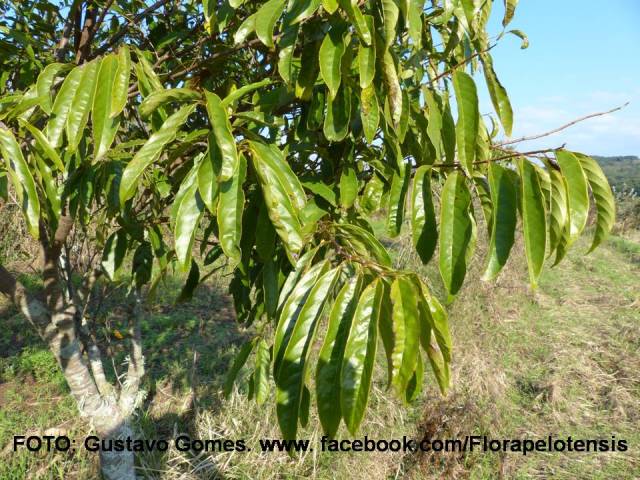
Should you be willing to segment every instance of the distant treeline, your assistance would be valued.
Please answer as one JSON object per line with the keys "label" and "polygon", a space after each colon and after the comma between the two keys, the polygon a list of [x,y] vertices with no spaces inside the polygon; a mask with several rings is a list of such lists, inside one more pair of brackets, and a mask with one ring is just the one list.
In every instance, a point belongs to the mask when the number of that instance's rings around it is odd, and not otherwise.
{"label": "distant treeline", "polygon": [[593,156],[599,163],[602,167],[611,184],[614,188],[616,192],[632,192],[640,196],[640,158],[637,156],[617,156],[607,157]]}

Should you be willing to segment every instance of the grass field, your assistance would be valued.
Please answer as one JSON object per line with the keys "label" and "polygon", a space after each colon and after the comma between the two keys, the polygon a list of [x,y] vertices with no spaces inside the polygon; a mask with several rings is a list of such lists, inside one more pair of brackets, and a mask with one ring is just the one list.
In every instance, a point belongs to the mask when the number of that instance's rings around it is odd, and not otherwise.
{"label": "grass field", "polygon": [[[383,368],[378,369],[369,412],[360,434],[376,438],[456,438],[475,434],[501,438],[545,438],[549,433],[558,437],[626,439],[631,447],[627,452],[595,453],[470,454],[330,453],[311,452],[292,460],[286,454],[232,453],[199,455],[173,451],[139,456],[139,475],[148,478],[190,479],[349,478],[512,478],[640,478],[640,243],[617,236],[588,256],[581,256],[588,244],[585,238],[560,266],[546,270],[535,293],[528,288],[524,257],[515,254],[496,283],[479,282],[481,262],[474,264],[460,296],[449,308],[454,343],[453,388],[445,399],[437,392],[431,372],[425,375],[425,392],[415,404],[406,409],[385,390]],[[168,300],[148,308],[144,336],[148,370],[146,409],[136,424],[146,438],[173,438],[183,432],[195,438],[243,438],[257,447],[259,438],[279,437],[272,401],[261,408],[246,398],[247,383],[240,381],[229,400],[220,395],[226,367],[244,337],[234,321],[231,303],[225,294],[225,278],[220,277],[201,288],[192,303],[175,306]],[[85,424],[76,418],[74,402],[67,396],[64,380],[48,352],[29,331],[13,309],[0,302],[0,478],[94,478],[97,474],[97,456],[81,451],[71,454],[12,453],[10,440],[14,434],[64,433],[80,440],[89,433]],[[441,292],[436,268],[419,266],[405,239],[389,242],[398,265],[417,269]],[[317,441],[321,433],[314,418],[299,435]],[[162,299],[176,298],[178,285],[167,285]]]}

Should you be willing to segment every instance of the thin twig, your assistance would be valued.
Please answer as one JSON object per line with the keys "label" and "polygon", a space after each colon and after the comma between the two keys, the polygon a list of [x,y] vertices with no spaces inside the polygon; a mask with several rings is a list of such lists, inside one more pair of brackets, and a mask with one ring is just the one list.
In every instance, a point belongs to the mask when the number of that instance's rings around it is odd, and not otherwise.
{"label": "thin twig", "polygon": [[626,107],[631,102],[627,102],[622,105],[607,111],[594,113],[581,117],[566,124],[562,126],[544,133],[530,136],[525,136],[512,140],[507,141],[497,144],[499,146],[503,146],[541,138],[548,136],[561,131],[574,125],[578,123],[586,120],[592,118],[609,114],[620,110]]}
{"label": "thin twig", "polygon": [[[562,146],[554,148],[550,148],[525,152],[517,152],[515,151],[508,154],[502,156],[480,161],[473,162],[474,165],[482,164],[500,161],[516,157],[524,156],[524,157],[553,152],[563,149],[566,146],[563,144]],[[458,168],[462,166],[460,163],[437,163],[430,166],[433,168]]]}

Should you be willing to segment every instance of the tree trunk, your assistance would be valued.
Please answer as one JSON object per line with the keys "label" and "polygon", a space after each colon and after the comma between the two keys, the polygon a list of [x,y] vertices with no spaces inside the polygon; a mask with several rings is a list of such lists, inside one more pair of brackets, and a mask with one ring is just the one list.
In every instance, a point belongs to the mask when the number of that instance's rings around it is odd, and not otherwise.
{"label": "tree trunk", "polygon": [[[100,451],[100,463],[102,475],[105,480],[135,480],[135,458],[133,452],[125,451],[117,452],[119,451]],[[127,437],[134,439],[133,431],[130,424],[129,419],[119,416],[116,418],[107,418],[95,419],[93,423],[96,427],[98,435],[105,445],[113,444],[119,439],[126,441]]]}

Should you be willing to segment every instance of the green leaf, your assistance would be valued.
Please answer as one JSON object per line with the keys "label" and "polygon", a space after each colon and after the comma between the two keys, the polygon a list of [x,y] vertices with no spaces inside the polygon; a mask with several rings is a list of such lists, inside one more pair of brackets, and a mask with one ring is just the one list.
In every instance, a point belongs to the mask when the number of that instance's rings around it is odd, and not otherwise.
{"label": "green leaf", "polygon": [[379,107],[374,86],[370,85],[369,87],[363,89],[361,93],[361,117],[364,134],[368,143],[372,143],[378,130],[379,118]]}
{"label": "green leaf", "polygon": [[227,398],[231,393],[233,386],[240,371],[245,364],[254,347],[255,343],[252,339],[244,343],[235,357],[233,363],[226,376],[224,387],[224,394]]}
{"label": "green leaf", "polygon": [[18,143],[13,135],[10,131],[0,127],[0,150],[5,160],[8,173],[18,198],[30,234],[35,238],[39,238],[40,204],[34,179],[31,173],[30,168],[25,159]]}
{"label": "green leaf", "polygon": [[592,244],[588,252],[593,251],[609,234],[615,222],[616,211],[613,193],[607,179],[598,163],[590,157],[577,153],[574,155],[578,158],[589,183],[595,201],[597,212],[596,226]]}
{"label": "green leaf", "polygon": [[255,24],[255,30],[258,37],[262,43],[268,47],[274,47],[273,34],[275,23],[282,14],[285,4],[285,0],[270,0],[262,5],[256,13]]}
{"label": "green leaf", "polygon": [[504,16],[502,22],[503,27],[506,27],[511,21],[515,12],[515,10],[519,0],[504,0],[505,11]]}
{"label": "green leaf", "polygon": [[221,107],[226,108],[232,104],[237,101],[245,95],[266,86],[270,85],[274,82],[271,79],[267,78],[260,81],[245,85],[239,88],[228,95],[221,101]]}
{"label": "green leaf", "polygon": [[131,69],[131,61],[129,47],[123,44],[118,53],[118,64],[111,93],[111,103],[110,114],[112,119],[121,113],[127,103]]}
{"label": "green leaf", "polygon": [[292,186],[287,181],[283,166],[278,163],[274,162],[274,152],[267,146],[258,142],[250,142],[252,154],[253,165],[258,177],[268,211],[269,217],[276,231],[282,240],[289,254],[297,254],[304,246],[302,235],[302,226],[299,215],[300,210],[294,206],[290,193]]}
{"label": "green leaf", "polygon": [[384,54],[382,62],[384,83],[386,87],[392,124],[394,128],[398,128],[401,122],[403,107],[403,97],[394,60],[390,52],[386,51]]}
{"label": "green leaf", "polygon": [[354,203],[357,197],[359,188],[358,189],[359,184],[354,164],[350,162],[348,163],[343,163],[343,169],[341,175],[339,184],[340,190],[340,202],[342,207],[346,209],[350,208]]}
{"label": "green leaf", "polygon": [[45,157],[47,157],[60,172],[64,172],[65,168],[64,164],[56,151],[42,132],[26,121],[20,121],[21,125],[25,127],[33,136]]}
{"label": "green leaf", "polygon": [[195,238],[195,234],[200,220],[204,211],[204,204],[198,190],[198,185],[196,181],[196,175],[192,175],[187,177],[189,181],[188,188],[184,191],[184,195],[179,199],[176,208],[174,233],[175,249],[177,259],[181,268],[185,271],[190,267],[191,261],[191,254]]}
{"label": "green leaf", "polygon": [[503,126],[506,135],[511,137],[513,122],[513,111],[506,90],[500,82],[495,72],[490,54],[485,54],[481,56],[485,79],[493,106]]}
{"label": "green leaf", "polygon": [[360,9],[358,0],[338,0],[338,2],[343,9],[345,11],[350,22],[354,27],[359,38],[366,45],[371,45],[373,36],[375,31],[365,15],[363,15]]}
{"label": "green leaf", "polygon": [[333,14],[338,9],[339,5],[337,0],[322,0],[322,4],[324,9],[330,14]]}
{"label": "green leaf", "polygon": [[528,48],[530,43],[528,37],[522,30],[514,29],[507,32],[508,33],[512,34],[520,38],[522,42],[520,48],[522,49],[526,49]]}
{"label": "green leaf", "polygon": [[[276,379],[277,391],[277,414],[281,432],[285,439],[295,439],[301,404],[309,352],[312,345],[319,318],[327,298],[331,293],[340,272],[340,267],[336,267],[322,275],[317,282],[311,289],[296,317],[295,323],[287,342]],[[279,351],[285,346],[282,344]]]}
{"label": "green leaf", "polygon": [[243,185],[246,176],[247,164],[244,155],[239,155],[239,165],[233,177],[225,182],[220,183],[219,189],[219,198],[217,210],[217,216],[220,244],[225,254],[236,264],[240,262],[242,254],[240,247],[240,242],[242,234],[242,215],[244,208],[244,203],[245,199]]}
{"label": "green leaf", "polygon": [[396,29],[399,17],[399,9],[398,0],[382,0],[384,31],[385,47],[389,48],[393,43],[396,38]]}
{"label": "green leaf", "polygon": [[569,213],[568,206],[567,183],[561,172],[553,168],[549,168],[551,184],[551,191],[549,223],[549,255],[551,255],[560,245],[565,235],[565,231],[568,227]]}
{"label": "green leaf", "polygon": [[219,189],[218,181],[221,165],[221,154],[211,133],[209,136],[209,149],[200,166],[198,173],[198,186],[200,194],[206,207],[212,214],[216,214],[217,210],[217,197]]}
{"label": "green leaf", "polygon": [[421,166],[415,171],[412,194],[412,236],[413,244],[421,260],[424,264],[428,263],[434,254],[438,239],[437,224],[431,189],[431,170],[429,166]]}
{"label": "green leaf", "polygon": [[58,74],[69,68],[69,66],[61,63],[53,63],[46,66],[38,76],[36,85],[37,95],[39,99],[39,104],[42,110],[49,115],[52,113],[52,89],[53,83]]}
{"label": "green leaf", "polygon": [[573,153],[562,150],[556,151],[556,160],[567,183],[569,214],[569,229],[566,244],[567,249],[574,243],[586,226],[588,215],[589,206],[588,185],[586,176],[580,161]]}
{"label": "green leaf", "polygon": [[82,66],[82,77],[73,97],[66,122],[66,132],[68,143],[67,152],[74,152],[77,148],[83,136],[93,104],[96,90],[97,78],[101,63],[100,59],[96,59]]}
{"label": "green leaf", "polygon": [[264,340],[260,340],[257,346],[254,377],[254,386],[257,404],[262,405],[268,399],[269,393],[269,375],[271,359],[270,349]]}
{"label": "green leaf", "polygon": [[62,144],[62,135],[67,119],[70,107],[71,107],[74,95],[82,79],[83,67],[76,67],[68,74],[63,83],[55,98],[50,117],[46,127],[46,134],[51,144],[55,148],[59,148]]}
{"label": "green leaf", "polygon": [[216,94],[205,91],[207,109],[214,137],[222,155],[222,163],[220,177],[220,181],[226,181],[232,178],[238,166],[238,155],[234,138],[232,132],[228,114],[222,104],[220,99]]}
{"label": "green leaf", "polygon": [[538,279],[543,267],[545,256],[547,230],[545,201],[538,174],[533,164],[522,157],[518,162],[518,166],[521,179],[521,186],[520,193],[524,240],[530,280],[532,288],[536,288]]}
{"label": "green leaf", "polygon": [[323,132],[328,140],[334,142],[342,141],[348,134],[351,115],[351,100],[350,91],[346,86],[342,86],[334,97],[329,96],[327,99],[327,111],[324,122]]}
{"label": "green leaf", "polygon": [[387,220],[387,232],[391,237],[395,237],[400,234],[404,218],[406,203],[406,197],[411,173],[409,167],[405,166],[402,172],[394,172],[391,183],[391,188],[389,196],[389,204]]}
{"label": "green leaf", "polygon": [[459,161],[469,172],[473,172],[473,164],[475,160],[476,139],[478,134],[479,120],[478,99],[476,87],[473,78],[461,70],[457,70],[453,75],[453,84],[455,92],[458,109],[458,120],[456,126],[456,139]]}
{"label": "green leaf", "polygon": [[132,160],[128,163],[122,175],[119,193],[121,203],[123,204],[135,194],[140,176],[149,165],[158,159],[163,149],[167,144],[175,139],[178,130],[186,121],[188,117],[195,109],[195,105],[187,105],[168,117],[159,130],[153,134],[134,156]]}
{"label": "green leaf", "polygon": [[251,33],[255,30],[256,26],[257,12],[244,19],[236,31],[234,35],[234,44],[238,45],[242,44]]}
{"label": "green leaf", "polygon": [[98,160],[106,154],[114,140],[120,122],[119,117],[111,118],[111,111],[112,94],[115,83],[118,66],[118,58],[114,53],[103,58],[99,70],[96,85],[96,90],[100,94],[94,95],[92,115],[94,146],[94,162]]}
{"label": "green leaf", "polygon": [[368,401],[371,384],[372,374],[375,361],[377,342],[377,326],[380,313],[383,289],[382,282],[378,279],[365,288],[359,299],[350,328],[345,350],[341,373],[341,391],[340,402],[343,419],[350,433],[354,436],[364,416]]}
{"label": "green leaf", "polygon": [[400,396],[405,392],[415,370],[419,355],[420,323],[417,298],[419,294],[414,285],[407,277],[398,276],[392,284],[390,295],[393,307],[392,323],[393,337],[393,348],[391,357],[392,365],[392,382]]}
{"label": "green leaf", "polygon": [[171,102],[178,102],[182,103],[189,102],[193,102],[201,99],[202,95],[198,92],[187,88],[174,88],[172,89],[164,89],[151,92],[142,102],[139,107],[139,111],[142,117],[147,117],[157,110],[160,107]]}
{"label": "green leaf", "polygon": [[319,418],[323,428],[324,433],[330,437],[334,437],[338,429],[341,417],[340,402],[335,400],[340,398],[341,386],[341,373],[347,339],[362,287],[362,277],[352,277],[346,282],[337,295],[329,316],[326,335],[319,354],[316,376],[316,395]]}
{"label": "green leaf", "polygon": [[330,30],[323,40],[319,52],[319,62],[321,75],[330,92],[330,97],[333,98],[337,95],[341,82],[341,70],[342,58],[345,52],[344,36],[345,32],[344,24],[333,22]]}
{"label": "green leaf", "polygon": [[473,218],[470,213],[471,203],[471,196],[463,175],[457,171],[452,173],[447,177],[441,194],[439,252],[439,270],[445,286],[450,296],[456,295],[463,283],[467,267],[467,262],[473,242]]}
{"label": "green leaf", "polygon": [[[371,85],[375,76],[375,72],[376,50],[375,45],[368,46],[362,42],[359,47],[358,54],[359,78],[360,87],[364,90]],[[374,26],[373,17],[366,14],[365,18],[371,31],[375,31]]]}
{"label": "green leaf", "polygon": [[436,157],[439,162],[444,157],[443,147],[442,131],[443,129],[443,121],[441,108],[442,108],[440,103],[436,97],[436,92],[425,88],[423,92],[427,109],[428,122],[427,129],[427,134],[436,152]]}
{"label": "green leaf", "polygon": [[113,281],[117,279],[125,258],[127,249],[127,237],[126,232],[122,229],[120,229],[109,236],[104,246],[101,265],[109,279]]}
{"label": "green leaf", "polygon": [[513,245],[517,216],[517,190],[506,168],[493,162],[489,162],[489,182],[492,205],[491,230],[491,236],[489,248],[487,266],[482,280],[490,280],[495,279],[506,263]]}

